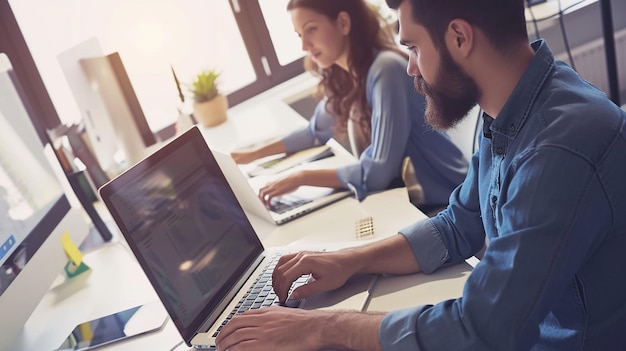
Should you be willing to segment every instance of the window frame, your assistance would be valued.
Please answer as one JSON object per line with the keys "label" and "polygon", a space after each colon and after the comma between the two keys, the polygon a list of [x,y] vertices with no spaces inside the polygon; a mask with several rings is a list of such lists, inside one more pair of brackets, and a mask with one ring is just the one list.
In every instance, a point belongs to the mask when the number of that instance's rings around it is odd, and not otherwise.
{"label": "window frame", "polygon": [[0,0],[0,51],[6,54],[9,58],[14,73],[22,88],[24,102],[32,109],[31,119],[42,141],[47,140],[47,131],[56,127],[61,123],[59,117],[45,86],[21,31],[8,0]]}
{"label": "window frame", "polygon": [[257,77],[256,81],[229,94],[228,95],[229,104],[232,106],[236,105],[246,100],[286,81],[304,72],[304,58],[301,58],[284,66],[280,64],[260,6],[257,0],[249,1],[229,0],[230,4],[255,73]]}

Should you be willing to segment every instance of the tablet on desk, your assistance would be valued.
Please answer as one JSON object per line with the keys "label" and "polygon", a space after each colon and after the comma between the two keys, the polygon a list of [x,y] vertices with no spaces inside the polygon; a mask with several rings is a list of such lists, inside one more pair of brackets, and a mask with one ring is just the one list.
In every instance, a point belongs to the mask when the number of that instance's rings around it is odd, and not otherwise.
{"label": "tablet on desk", "polygon": [[85,351],[93,349],[116,342],[124,340],[158,330],[162,328],[169,317],[161,303],[157,301],[148,303],[118,312],[77,325],[59,347],[56,351]]}

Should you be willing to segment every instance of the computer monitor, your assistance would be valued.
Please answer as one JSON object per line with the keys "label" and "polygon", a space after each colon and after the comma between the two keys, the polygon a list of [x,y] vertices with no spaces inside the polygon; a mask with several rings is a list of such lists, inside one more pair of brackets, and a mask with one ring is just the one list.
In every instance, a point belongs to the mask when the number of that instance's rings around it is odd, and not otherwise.
{"label": "computer monitor", "polygon": [[51,146],[37,132],[31,121],[28,105],[22,97],[20,88],[7,56],[0,52],[0,280],[0,350],[8,350],[15,341],[26,322],[54,281],[62,272],[68,260],[61,243],[61,238],[65,232],[79,245],[90,230],[81,210],[74,207],[66,194],[69,184],[63,184],[61,167]]}
{"label": "computer monitor", "polygon": [[[73,96],[80,114],[85,131],[92,148],[93,153],[101,169],[109,176],[105,181],[120,173],[124,169],[118,160],[124,157],[121,145],[118,141],[117,133],[104,102],[99,93],[92,89],[80,63],[81,59],[96,57],[100,57],[104,55],[97,37],[93,37],[78,44],[60,53],[57,57],[59,63]],[[93,180],[98,187],[103,184]],[[89,172],[92,165],[86,164]],[[82,163],[87,163],[84,159]]]}
{"label": "computer monitor", "polygon": [[115,52],[110,55],[79,59],[80,64],[92,90],[98,93],[103,102],[118,139],[117,139],[125,154],[127,163],[126,167],[132,166],[150,153],[158,145],[156,137],[149,126],[121,59],[119,53]]}

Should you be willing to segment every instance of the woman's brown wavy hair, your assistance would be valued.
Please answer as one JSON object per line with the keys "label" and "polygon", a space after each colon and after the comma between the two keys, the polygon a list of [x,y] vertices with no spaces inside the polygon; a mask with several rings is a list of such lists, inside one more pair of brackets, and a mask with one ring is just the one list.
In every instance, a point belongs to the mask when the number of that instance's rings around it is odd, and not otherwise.
{"label": "woman's brown wavy hair", "polygon": [[[371,110],[366,97],[366,81],[368,71],[378,52],[382,50],[391,50],[397,52],[403,56],[408,57],[397,45],[394,40],[393,32],[383,19],[377,8],[363,0],[290,0],[287,6],[288,11],[298,8],[304,8],[314,11],[327,17],[333,21],[337,20],[339,13],[344,12],[348,13],[351,19],[351,27],[349,35],[349,48],[348,65],[351,72],[347,72],[335,64],[325,69],[321,69],[306,55],[305,60],[305,69],[322,78],[317,89],[318,98],[324,96],[328,99],[327,110],[335,120],[335,133],[346,133],[348,119],[352,117],[368,136],[371,132]],[[350,111],[355,108],[353,115]]]}

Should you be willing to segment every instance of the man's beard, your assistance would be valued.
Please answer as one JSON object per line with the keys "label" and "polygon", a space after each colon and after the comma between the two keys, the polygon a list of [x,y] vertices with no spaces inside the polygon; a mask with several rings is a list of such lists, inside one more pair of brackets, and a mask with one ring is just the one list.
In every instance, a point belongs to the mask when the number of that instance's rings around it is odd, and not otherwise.
{"label": "man's beard", "polygon": [[454,62],[445,46],[441,53],[441,62],[439,71],[432,85],[427,83],[422,77],[415,77],[414,82],[415,88],[418,92],[426,97],[426,108],[425,115],[426,121],[429,125],[438,130],[447,130],[453,127],[462,120],[475,105],[480,97],[480,91],[474,80],[469,76]]}

